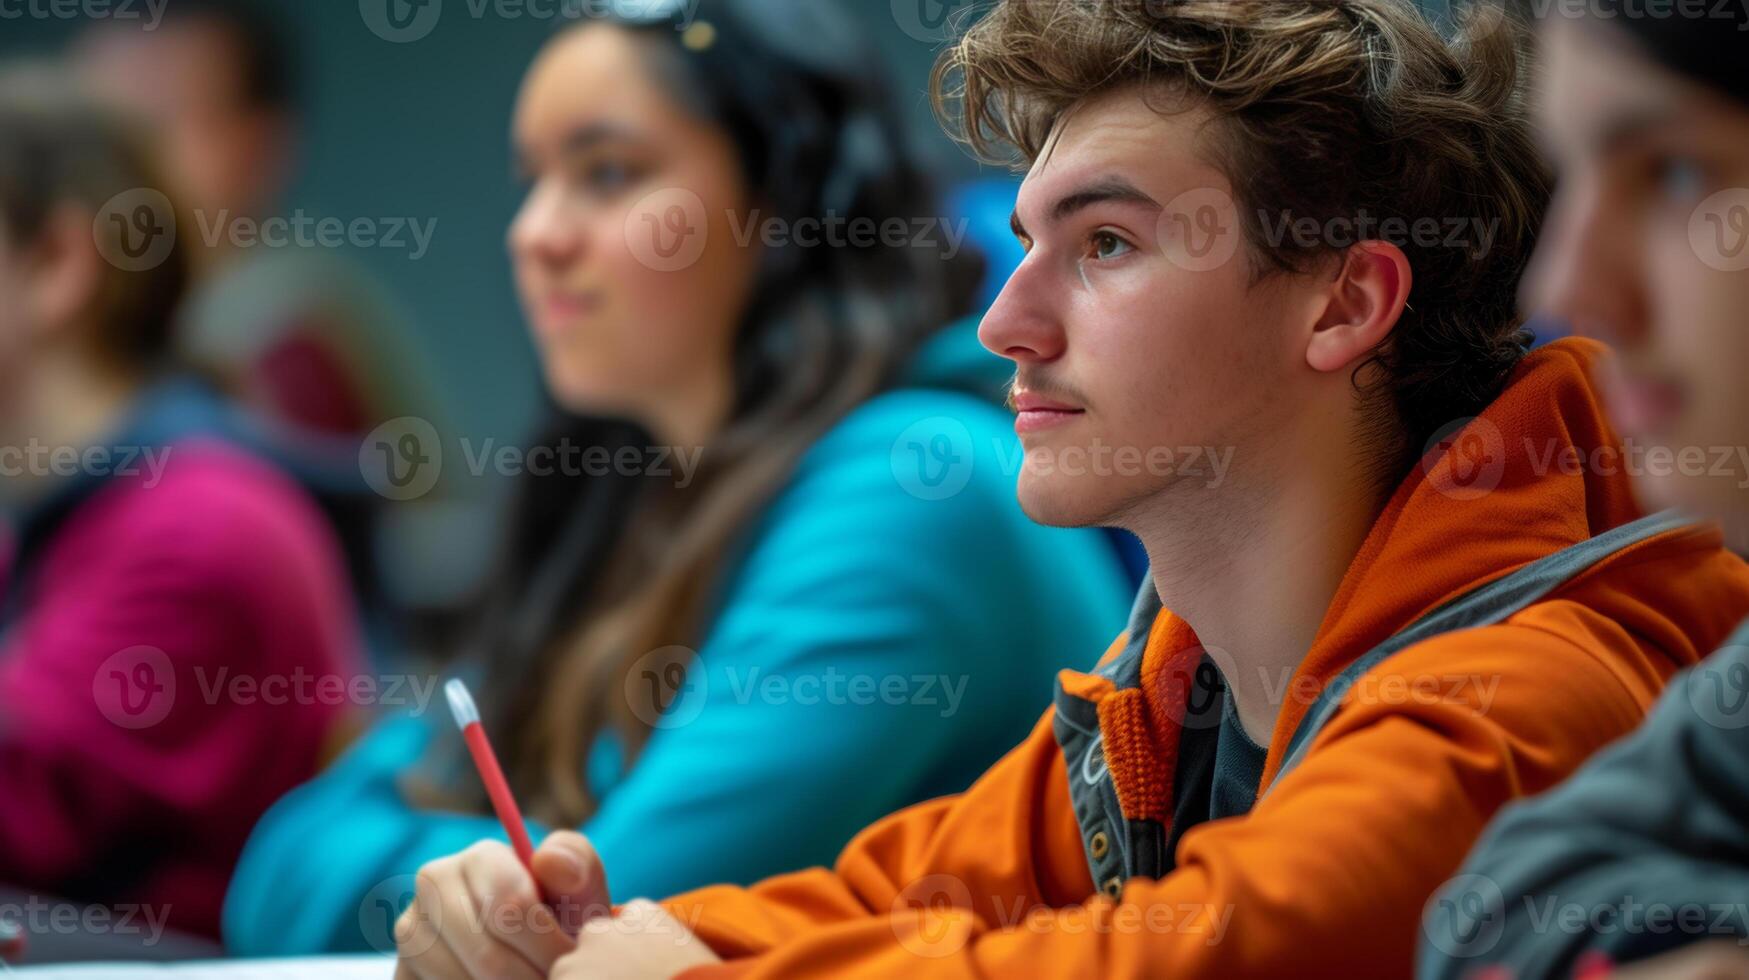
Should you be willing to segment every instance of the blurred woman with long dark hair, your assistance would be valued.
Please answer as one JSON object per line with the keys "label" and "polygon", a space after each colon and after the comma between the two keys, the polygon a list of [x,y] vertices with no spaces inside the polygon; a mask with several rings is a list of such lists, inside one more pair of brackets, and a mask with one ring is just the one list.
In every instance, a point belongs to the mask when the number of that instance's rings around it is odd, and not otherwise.
{"label": "blurred woman with long dark hair", "polygon": [[[512,139],[529,191],[509,235],[515,274],[555,408],[539,458],[632,460],[616,474],[525,476],[493,602],[458,670],[476,681],[488,730],[529,818],[543,827],[581,827],[614,861],[616,894],[663,894],[710,881],[740,881],[828,860],[864,820],[910,802],[960,789],[1027,729],[1055,670],[1103,644],[1122,624],[1122,571],[1106,537],[1033,526],[1013,499],[1018,447],[1000,402],[1010,370],[979,348],[968,315],[977,269],[960,255],[883,92],[885,80],[837,4],[796,0],[706,0],[692,21],[688,4],[567,26],[528,70],[515,113]],[[227,900],[227,942],[240,953],[393,946],[392,921],[421,864],[497,832],[484,794],[440,706],[428,714],[386,722],[332,771],[275,808],[257,831]]]}

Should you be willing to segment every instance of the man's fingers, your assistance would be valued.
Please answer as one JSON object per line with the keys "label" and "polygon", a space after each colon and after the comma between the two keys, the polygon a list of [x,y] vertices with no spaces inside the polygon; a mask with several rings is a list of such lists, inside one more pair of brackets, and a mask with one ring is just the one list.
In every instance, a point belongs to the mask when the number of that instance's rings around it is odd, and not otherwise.
{"label": "man's fingers", "polygon": [[655,903],[642,899],[629,902],[614,916],[599,916],[585,923],[576,950],[559,961],[553,971],[554,980],[577,980],[612,977],[669,977],[678,975],[693,967],[720,962],[716,954],[677,918]]}
{"label": "man's fingers", "polygon": [[552,832],[542,842],[533,859],[533,869],[549,904],[566,933],[574,935],[584,922],[610,910],[610,896],[604,870],[596,851],[586,838],[576,832],[562,830]]}
{"label": "man's fingers", "polygon": [[542,903],[530,874],[509,850],[499,847],[475,847],[462,855],[462,875],[476,907],[481,912],[485,936],[507,946],[541,977],[549,972],[554,961],[574,948],[574,942],[562,928],[552,909]]}
{"label": "man's fingers", "polygon": [[469,887],[464,871],[470,863],[493,862],[493,850],[511,853],[505,845],[495,842],[481,842],[445,864],[441,877],[421,874],[416,887],[422,897],[428,888],[437,906],[433,913],[444,943],[466,971],[465,976],[482,980],[540,980],[544,973],[534,970],[517,951],[501,941],[489,931],[478,898]]}
{"label": "man's fingers", "polygon": [[616,915],[599,916],[584,924],[582,936],[613,934],[668,938],[679,941],[689,932],[661,906],[647,899],[632,899],[622,906]]}
{"label": "man's fingers", "polygon": [[417,897],[396,923],[395,932],[398,954],[396,980],[471,980],[466,970],[443,941],[431,916],[422,912]]}

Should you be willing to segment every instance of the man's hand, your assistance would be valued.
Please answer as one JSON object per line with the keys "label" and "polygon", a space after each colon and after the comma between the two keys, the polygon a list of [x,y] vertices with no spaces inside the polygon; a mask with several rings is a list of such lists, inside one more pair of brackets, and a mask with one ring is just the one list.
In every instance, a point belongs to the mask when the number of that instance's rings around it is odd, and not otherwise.
{"label": "man's hand", "polygon": [[586,922],[576,940],[576,947],[555,964],[551,980],[667,980],[692,967],[718,963],[720,959],[681,922],[659,906],[646,900],[635,900],[622,907],[617,917],[598,917]]}
{"label": "man's hand", "polygon": [[532,861],[539,888],[506,844],[483,841],[456,855],[428,863],[418,872],[414,899],[395,926],[399,956],[395,980],[541,980],[560,958],[577,946],[576,937],[587,921],[610,913],[608,885],[599,857],[585,838],[571,831],[555,831],[542,842]]}

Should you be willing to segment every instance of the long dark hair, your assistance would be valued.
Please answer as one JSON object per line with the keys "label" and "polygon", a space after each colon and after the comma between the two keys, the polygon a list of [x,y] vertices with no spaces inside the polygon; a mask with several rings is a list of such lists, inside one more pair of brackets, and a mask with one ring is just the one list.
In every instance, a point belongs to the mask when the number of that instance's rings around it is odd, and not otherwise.
{"label": "long dark hair", "polygon": [[[506,551],[467,663],[480,675],[481,703],[513,786],[534,817],[554,825],[576,825],[597,806],[584,774],[591,751],[603,733],[614,732],[629,764],[676,692],[710,618],[720,577],[743,533],[784,482],[803,451],[849,411],[890,385],[927,335],[969,309],[981,268],[978,259],[876,244],[868,247],[767,247],[733,351],[734,408],[705,451],[690,485],[634,476],[526,476],[517,491]],[[721,127],[737,150],[746,185],[765,214],[787,222],[831,216],[863,222],[938,215],[933,190],[907,144],[878,62],[838,3],[821,0],[701,0],[697,22],[682,33],[673,18],[609,18],[645,44],[653,72],[681,106]],[[553,407],[541,437],[543,446],[646,447],[650,438],[632,421],[572,416]],[[466,773],[442,780],[445,800],[483,811],[487,801]],[[448,735],[438,756],[439,773],[456,773],[457,740]]]}

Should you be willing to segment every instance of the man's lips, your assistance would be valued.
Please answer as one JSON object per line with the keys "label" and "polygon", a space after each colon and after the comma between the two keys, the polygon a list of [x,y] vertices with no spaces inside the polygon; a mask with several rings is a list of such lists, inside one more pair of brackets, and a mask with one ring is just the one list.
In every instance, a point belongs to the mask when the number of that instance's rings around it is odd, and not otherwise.
{"label": "man's lips", "polygon": [[1010,401],[1017,412],[1015,426],[1016,432],[1022,434],[1039,431],[1062,424],[1084,413],[1084,409],[1062,402],[1025,392],[1016,392]]}

